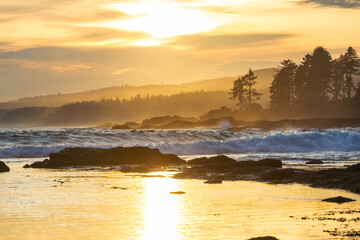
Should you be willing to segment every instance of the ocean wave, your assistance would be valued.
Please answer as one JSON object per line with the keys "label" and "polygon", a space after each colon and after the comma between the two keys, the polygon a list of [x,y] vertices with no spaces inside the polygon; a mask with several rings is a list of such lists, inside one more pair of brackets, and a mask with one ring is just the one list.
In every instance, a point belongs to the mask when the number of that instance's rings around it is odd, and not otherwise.
{"label": "ocean wave", "polygon": [[224,141],[207,141],[188,143],[162,144],[155,146],[165,153],[171,153],[181,155],[217,154],[246,153],[267,152],[272,153],[276,152],[280,153],[289,152],[311,152],[334,151],[341,151],[345,152],[352,151],[360,151],[360,133],[344,132],[327,132],[323,133],[315,132],[293,133],[288,134],[284,133],[277,133],[261,137],[253,137]]}
{"label": "ocean wave", "polygon": [[91,147],[106,148],[120,146],[146,146],[160,149],[164,153],[171,153],[179,155],[198,155],[221,154],[268,153],[299,153],[335,151],[343,152],[360,151],[360,132],[357,130],[346,130],[342,129],[330,131],[301,131],[296,130],[281,132],[280,131],[235,133],[224,131],[143,131],[130,132],[128,131],[122,132],[116,131],[78,130],[67,130],[66,134],[62,131],[42,131],[36,136],[31,132],[20,133],[16,132],[16,135],[21,135],[21,137],[13,137],[14,132],[7,132],[2,134],[7,138],[0,141],[0,158],[22,158],[45,157],[50,153],[59,151],[67,147]]}

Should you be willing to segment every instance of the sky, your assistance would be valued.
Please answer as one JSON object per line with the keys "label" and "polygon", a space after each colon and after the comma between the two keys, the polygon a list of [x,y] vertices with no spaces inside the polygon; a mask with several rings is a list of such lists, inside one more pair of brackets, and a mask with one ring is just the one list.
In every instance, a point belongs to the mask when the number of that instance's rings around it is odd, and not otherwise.
{"label": "sky", "polygon": [[299,62],[306,53],[310,52],[317,46],[323,46],[329,50],[333,57],[337,57],[350,46],[360,52],[360,0],[172,0],[28,0],[24,1],[2,0],[0,6],[0,101],[29,96],[75,92],[119,85],[176,84],[220,77],[241,75],[249,68],[257,69],[275,67],[284,59],[290,59]]}

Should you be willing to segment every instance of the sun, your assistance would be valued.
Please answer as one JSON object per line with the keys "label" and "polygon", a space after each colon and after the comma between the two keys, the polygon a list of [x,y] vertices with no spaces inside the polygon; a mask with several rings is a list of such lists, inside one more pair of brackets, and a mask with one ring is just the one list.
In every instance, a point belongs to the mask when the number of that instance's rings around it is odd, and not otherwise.
{"label": "sun", "polygon": [[105,26],[120,29],[131,31],[138,31],[147,33],[150,37],[158,39],[173,37],[178,35],[191,34],[208,31],[213,29],[222,24],[223,20],[210,15],[205,11],[203,11],[199,8],[189,8],[182,6],[175,2],[148,1],[146,2],[129,2],[107,5],[107,7],[113,9],[124,12],[135,17],[124,20],[105,23]]}

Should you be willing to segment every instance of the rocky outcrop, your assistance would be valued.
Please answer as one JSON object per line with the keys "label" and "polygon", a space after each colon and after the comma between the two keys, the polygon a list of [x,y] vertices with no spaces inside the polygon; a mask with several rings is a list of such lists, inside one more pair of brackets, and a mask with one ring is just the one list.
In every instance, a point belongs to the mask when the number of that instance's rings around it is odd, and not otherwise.
{"label": "rocky outcrop", "polygon": [[356,200],[340,196],[336,196],[338,197],[334,197],[321,200],[327,202],[332,202],[341,204],[342,203],[355,201]]}
{"label": "rocky outcrop", "polygon": [[119,147],[107,149],[91,148],[85,148],[77,147],[75,148],[66,148],[57,153],[51,153],[48,158],[41,162],[36,162],[30,165],[25,166],[23,167],[42,168],[54,168],[72,166],[86,166],[109,165],[136,165],[138,164],[159,166],[183,164],[186,162],[173,154],[163,154],[157,149],[153,149],[145,147]]}
{"label": "rocky outcrop", "polygon": [[193,159],[188,161],[187,163],[190,164],[196,164],[208,166],[211,165],[234,165],[236,162],[236,160],[228,157],[224,155],[220,155],[216,156],[208,158],[205,157]]}
{"label": "rocky outcrop", "polygon": [[[343,189],[360,194],[360,163],[346,168],[334,168],[317,171],[313,170],[309,170],[286,168],[282,168],[282,161],[275,159],[265,159],[258,161],[242,161],[234,163],[235,160],[226,158],[223,156],[216,156],[220,161],[213,161],[218,164],[209,164],[209,158],[200,158],[188,161],[190,168],[186,168],[180,173],[174,175],[174,178],[183,179],[202,179],[207,180],[216,179],[218,178],[227,181],[243,180],[260,181],[279,184],[296,183],[305,184],[314,187],[338,189]],[[225,164],[220,164],[222,160]]]}
{"label": "rocky outcrop", "polygon": [[248,240],[279,240],[276,238],[271,236],[267,236],[265,237],[259,237],[251,238]]}
{"label": "rocky outcrop", "polygon": [[314,165],[317,164],[323,164],[324,162],[323,161],[314,159],[314,160],[307,161],[306,164]]}
{"label": "rocky outcrop", "polygon": [[10,170],[10,169],[4,162],[0,161],[0,172],[9,172]]}

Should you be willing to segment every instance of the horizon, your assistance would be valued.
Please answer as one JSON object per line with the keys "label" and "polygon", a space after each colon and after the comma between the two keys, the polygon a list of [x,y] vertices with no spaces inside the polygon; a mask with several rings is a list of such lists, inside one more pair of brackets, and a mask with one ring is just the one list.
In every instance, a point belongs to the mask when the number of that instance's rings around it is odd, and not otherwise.
{"label": "horizon", "polygon": [[[64,2],[60,5],[51,0],[46,1],[32,0],[25,3],[16,3],[6,0],[0,10],[2,14],[0,24],[3,30],[3,36],[0,45],[0,101],[35,96],[77,92],[122,85],[182,84],[196,81],[200,79],[210,79],[240,75],[249,68],[260,69],[278,67],[281,61],[289,58],[299,63],[303,55],[317,46],[325,46],[334,58],[345,52],[348,46],[352,46],[359,51],[360,34],[353,30],[360,19],[360,3],[356,1],[339,1],[303,0],[285,1],[281,0],[269,2],[264,0],[250,1],[246,0],[240,1],[152,1],[120,2],[108,0],[91,2],[81,0]],[[348,22],[349,17],[354,21]]]}

